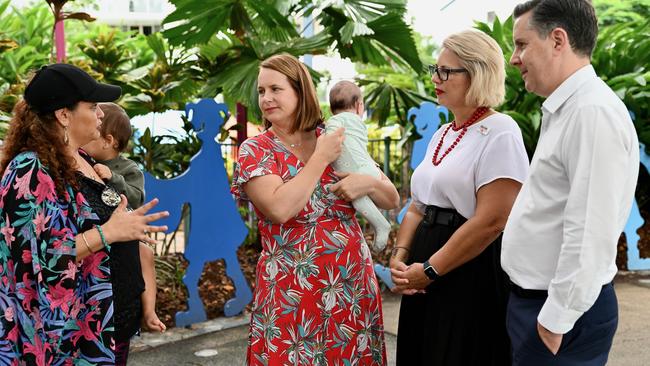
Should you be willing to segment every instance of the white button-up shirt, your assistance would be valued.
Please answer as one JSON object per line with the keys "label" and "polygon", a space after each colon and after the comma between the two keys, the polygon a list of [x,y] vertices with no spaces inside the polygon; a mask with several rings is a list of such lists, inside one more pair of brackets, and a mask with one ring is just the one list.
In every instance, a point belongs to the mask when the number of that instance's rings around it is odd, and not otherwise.
{"label": "white button-up shirt", "polygon": [[592,66],[588,65],[577,71],[561,84],[544,102],[540,136],[531,165],[530,172],[515,202],[505,229],[502,244],[502,266],[513,282],[523,288],[548,290],[548,297],[538,316],[538,321],[546,328],[555,333],[567,333],[582,314],[594,304],[603,285],[613,280],[617,270],[615,263],[618,240],[629,215],[637,181],[639,165],[639,147],[635,129],[625,106],[617,96],[596,74]]}

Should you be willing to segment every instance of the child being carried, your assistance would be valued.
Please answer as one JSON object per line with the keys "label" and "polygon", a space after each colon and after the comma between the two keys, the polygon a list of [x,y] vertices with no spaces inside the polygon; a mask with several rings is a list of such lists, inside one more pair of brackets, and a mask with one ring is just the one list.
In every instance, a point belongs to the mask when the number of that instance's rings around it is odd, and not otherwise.
{"label": "child being carried", "polygon": [[[333,116],[325,124],[326,133],[334,132],[341,127],[345,127],[345,138],[341,155],[333,164],[334,169],[339,173],[356,173],[370,175],[374,177],[380,177],[384,175],[378,168],[376,163],[370,156],[367,150],[368,139],[367,134],[367,128],[361,119],[364,112],[364,105],[359,87],[350,81],[340,81],[330,90],[330,106]],[[376,251],[381,251],[386,245],[391,226],[371,199],[367,195],[351,201],[353,206],[372,226],[375,232],[375,238],[373,246]]]}

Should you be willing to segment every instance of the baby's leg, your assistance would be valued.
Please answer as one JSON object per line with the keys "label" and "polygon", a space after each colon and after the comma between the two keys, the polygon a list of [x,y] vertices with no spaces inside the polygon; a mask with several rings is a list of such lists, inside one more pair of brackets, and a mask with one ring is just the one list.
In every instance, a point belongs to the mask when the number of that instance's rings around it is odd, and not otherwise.
{"label": "baby's leg", "polygon": [[368,196],[364,196],[357,199],[352,202],[353,207],[365,218],[366,218],[373,228],[375,232],[375,237],[373,247],[377,252],[383,250],[386,245],[391,227],[390,223],[386,219]]}
{"label": "baby's leg", "polygon": [[[368,175],[377,178],[381,176],[381,172],[376,166],[374,161],[367,152],[365,141],[367,140],[357,138],[346,134],[342,152],[338,159],[333,164],[336,171],[343,172],[351,172]],[[391,228],[390,224],[368,196],[364,196],[357,199],[352,202],[353,206],[362,216],[368,220],[375,232],[375,238],[373,246],[376,251],[382,251],[386,245]]]}

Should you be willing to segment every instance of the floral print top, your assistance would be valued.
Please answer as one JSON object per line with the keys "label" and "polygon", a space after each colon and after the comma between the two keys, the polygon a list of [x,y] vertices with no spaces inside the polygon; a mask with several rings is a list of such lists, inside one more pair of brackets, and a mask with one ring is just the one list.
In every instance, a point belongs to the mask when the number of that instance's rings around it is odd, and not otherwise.
{"label": "floral print top", "polygon": [[[380,296],[369,249],[364,240],[352,206],[329,191],[328,187],[339,180],[329,166],[323,173],[306,206],[298,215],[283,224],[274,224],[258,210],[260,236],[263,249],[256,268],[256,284],[251,319],[247,359],[248,365],[385,365],[386,359]],[[279,140],[272,132],[268,131],[244,142],[240,148],[237,168],[233,180],[232,192],[239,200],[248,200],[242,186],[254,177],[271,174],[279,176],[286,182],[298,174],[304,165]],[[324,130],[319,126],[317,134]]]}
{"label": "floral print top", "polygon": [[108,252],[105,248],[87,257],[80,263],[76,263],[75,235],[79,232],[91,229],[93,224],[101,224],[106,218],[100,219],[80,192],[75,192],[68,186],[63,197],[58,196],[52,178],[34,152],[23,152],[14,158],[5,171],[0,184],[0,313],[0,365],[114,365],[113,319],[112,292]]}

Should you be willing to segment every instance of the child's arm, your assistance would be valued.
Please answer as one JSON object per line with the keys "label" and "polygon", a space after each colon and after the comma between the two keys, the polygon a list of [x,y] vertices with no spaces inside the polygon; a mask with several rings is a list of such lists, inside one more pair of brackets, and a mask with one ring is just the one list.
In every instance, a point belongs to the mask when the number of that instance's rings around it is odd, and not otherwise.
{"label": "child's arm", "polygon": [[141,296],[143,311],[143,324],[145,329],[156,330],[163,332],[166,330],[166,326],[159,319],[155,311],[156,297],[157,289],[156,284],[154,258],[153,250],[143,243],[140,243],[139,248],[141,267],[145,285],[145,289]]}
{"label": "child's arm", "polygon": [[[144,175],[134,162],[129,162],[129,164],[126,168],[122,170],[122,174],[115,171],[112,171],[102,164],[97,164],[94,166],[96,171],[101,178],[108,180],[108,182],[122,194],[126,196],[130,206],[134,209],[140,207],[144,202]],[[104,172],[108,169],[108,173]]]}

